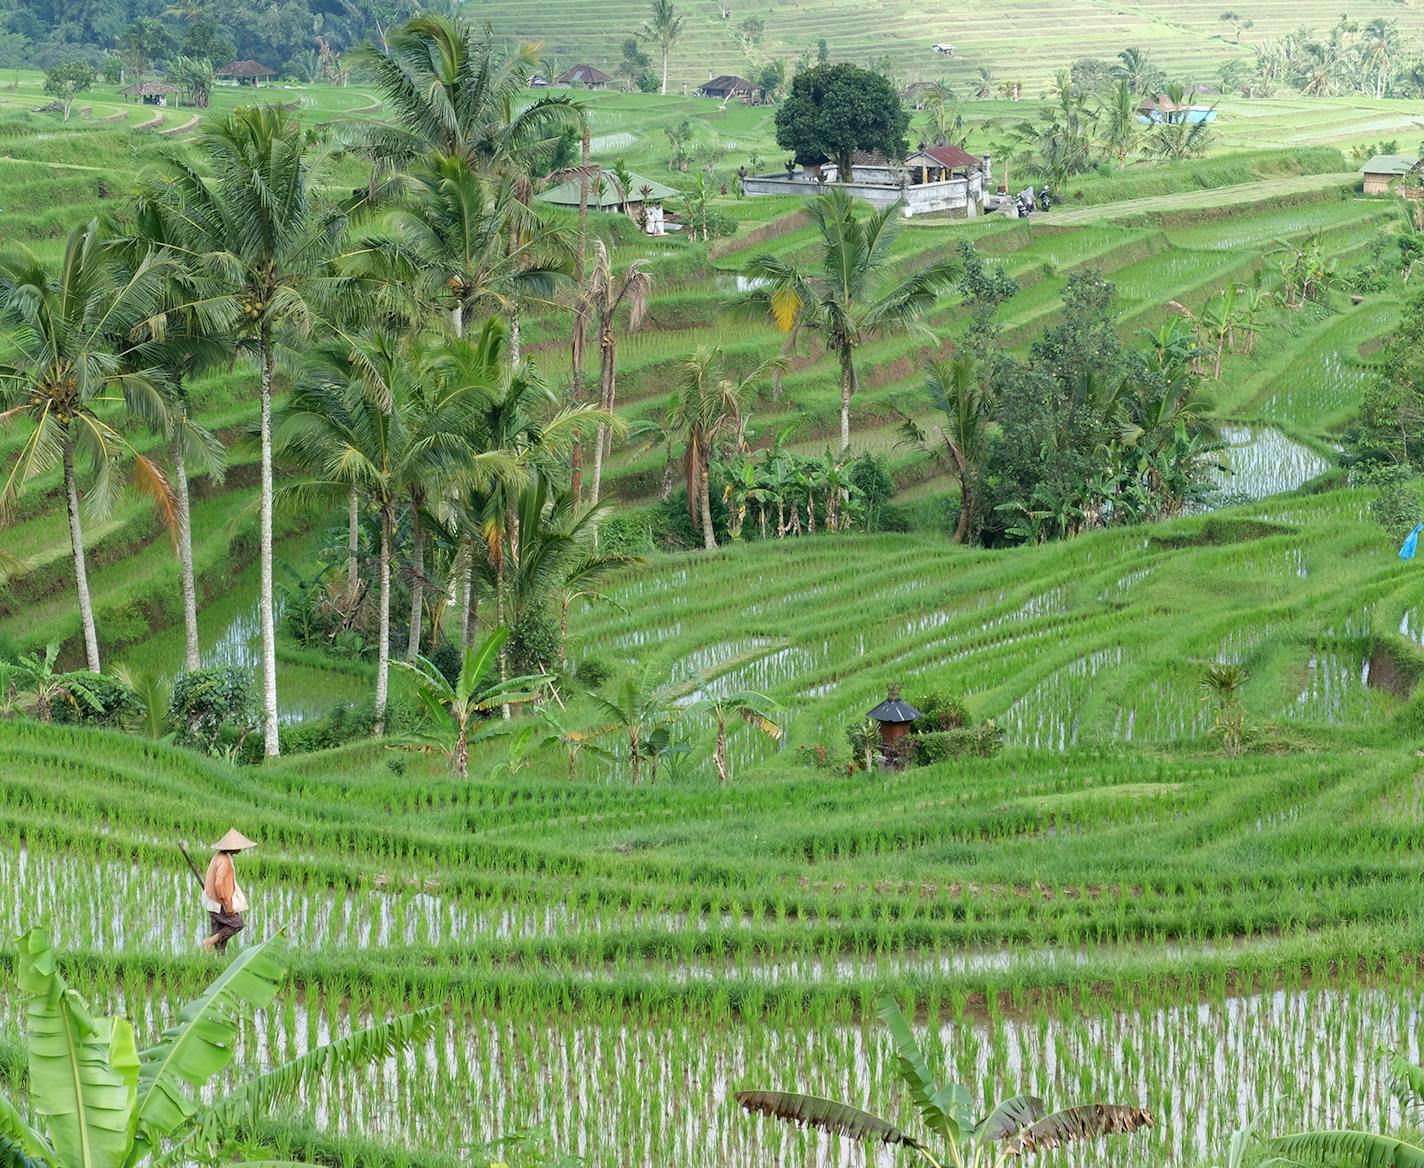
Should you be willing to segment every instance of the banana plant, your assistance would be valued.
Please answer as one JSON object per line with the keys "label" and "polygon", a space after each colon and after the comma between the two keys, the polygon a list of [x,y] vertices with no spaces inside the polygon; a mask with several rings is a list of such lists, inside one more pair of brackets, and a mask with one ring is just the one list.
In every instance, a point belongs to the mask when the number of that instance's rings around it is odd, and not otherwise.
{"label": "banana plant", "polygon": [[[210,1094],[202,1089],[227,1068],[235,1053],[242,1014],[271,1005],[286,972],[282,933],[243,951],[149,1048],[139,1049],[132,1023],[120,1017],[98,1017],[61,975],[47,932],[34,927],[18,938],[17,964],[28,1060],[28,1117],[19,1104],[0,1095],[0,1164],[8,1168],[165,1168],[215,1160],[233,1146],[234,1135],[274,1105],[297,1098],[307,1086],[339,1068],[375,1063],[424,1041],[436,1030],[437,1009],[404,1015],[314,1049],[277,1068]],[[263,1159],[263,1168],[276,1168],[282,1162]],[[228,1168],[256,1168],[233,1163]]]}
{"label": "banana plant", "polygon": [[[1263,1140],[1269,1158],[1264,1165],[1292,1168],[1314,1165],[1330,1165],[1334,1168],[1424,1168],[1424,1145],[1382,1134],[1348,1129],[1333,1129],[1300,1132]],[[1397,1052],[1387,1050],[1384,1054],[1389,1085],[1406,1109],[1417,1109],[1424,1104],[1424,1067],[1413,1063]]]}
{"label": "banana plant", "polygon": [[1075,1106],[1048,1114],[1041,1098],[1018,1094],[991,1107],[983,1117],[975,1121],[970,1091],[963,1084],[937,1082],[919,1045],[893,997],[885,993],[878,1000],[878,1015],[893,1041],[896,1072],[908,1090],[925,1131],[922,1135],[908,1132],[884,1118],[842,1102],[801,1094],[773,1091],[741,1091],[735,1096],[743,1109],[798,1126],[810,1127],[870,1144],[885,1144],[908,1150],[932,1168],[988,1168],[1013,1163],[1024,1154],[1111,1134],[1125,1134],[1153,1126],[1153,1114],[1141,1107],[1097,1103]]}

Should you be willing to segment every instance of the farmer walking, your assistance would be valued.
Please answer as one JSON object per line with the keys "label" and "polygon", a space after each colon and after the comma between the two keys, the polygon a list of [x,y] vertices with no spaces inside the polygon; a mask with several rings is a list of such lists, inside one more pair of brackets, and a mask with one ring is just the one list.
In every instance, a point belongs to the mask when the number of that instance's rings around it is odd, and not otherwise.
{"label": "farmer walking", "polygon": [[203,883],[202,905],[209,915],[212,932],[202,943],[207,950],[220,953],[224,952],[230,939],[246,927],[242,914],[249,908],[246,898],[236,880],[234,858],[237,853],[254,848],[257,844],[232,828],[213,847],[215,853],[208,867]]}

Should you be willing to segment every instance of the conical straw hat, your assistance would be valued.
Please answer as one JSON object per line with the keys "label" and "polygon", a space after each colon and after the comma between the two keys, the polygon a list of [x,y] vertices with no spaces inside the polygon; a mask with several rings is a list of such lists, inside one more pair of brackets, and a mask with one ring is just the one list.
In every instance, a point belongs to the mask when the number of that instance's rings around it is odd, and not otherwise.
{"label": "conical straw hat", "polygon": [[230,829],[218,842],[212,845],[213,850],[226,852],[248,850],[258,846],[255,842],[247,838],[235,829]]}

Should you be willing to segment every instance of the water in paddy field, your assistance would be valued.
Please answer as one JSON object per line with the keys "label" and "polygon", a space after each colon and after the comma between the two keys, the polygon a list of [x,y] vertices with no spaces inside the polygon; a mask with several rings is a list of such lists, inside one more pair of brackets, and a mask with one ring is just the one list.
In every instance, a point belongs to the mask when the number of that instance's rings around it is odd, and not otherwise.
{"label": "water in paddy field", "polygon": [[1226,446],[1219,456],[1230,472],[1213,471],[1211,477],[1226,497],[1258,500],[1271,495],[1295,490],[1331,468],[1330,460],[1313,449],[1292,439],[1275,427],[1237,426],[1222,426],[1221,437]]}
{"label": "water in paddy field", "polygon": [[[772,1087],[840,1098],[913,1125],[887,1036],[878,1025],[697,1018],[647,1023],[579,1022],[524,1011],[517,1017],[456,1011],[423,1050],[393,1057],[369,1071],[342,1074],[307,1091],[303,1101],[321,1127],[402,1138],[412,1149],[465,1147],[532,1125],[548,1126],[555,1146],[586,1158],[596,1168],[641,1164],[704,1168],[777,1164],[855,1168],[896,1163],[891,1154],[744,1115],[732,1100],[735,1090]],[[1267,1134],[1313,1126],[1387,1130],[1402,1119],[1379,1062],[1382,1046],[1419,1059],[1420,1001],[1416,986],[1298,989],[1131,1010],[1039,1011],[992,1020],[974,1017],[915,1026],[931,1065],[968,1086],[978,1106],[1023,1090],[1057,1107],[1096,1100],[1144,1105],[1157,1119],[1151,1131],[1069,1147],[1050,1162],[1075,1168],[1180,1168],[1216,1162],[1232,1130],[1251,1119]],[[395,1011],[363,1005],[354,1017],[343,1002],[281,1000],[244,1025],[235,1066],[265,1067]],[[149,996],[128,1010],[118,990],[97,1008],[128,1013],[146,1040],[171,1021],[182,1002]],[[14,1029],[14,1004],[6,1003],[0,1025]]]}

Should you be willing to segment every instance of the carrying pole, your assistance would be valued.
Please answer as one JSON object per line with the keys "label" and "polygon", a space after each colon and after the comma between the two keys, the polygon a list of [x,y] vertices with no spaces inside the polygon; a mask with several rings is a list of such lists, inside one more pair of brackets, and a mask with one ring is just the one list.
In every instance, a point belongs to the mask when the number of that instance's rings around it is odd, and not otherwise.
{"label": "carrying pole", "polygon": [[205,880],[198,870],[187,850],[186,841],[180,841],[178,847],[200,887],[205,887]]}

